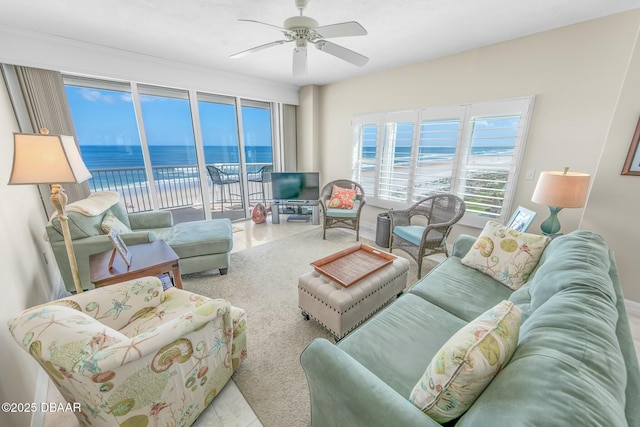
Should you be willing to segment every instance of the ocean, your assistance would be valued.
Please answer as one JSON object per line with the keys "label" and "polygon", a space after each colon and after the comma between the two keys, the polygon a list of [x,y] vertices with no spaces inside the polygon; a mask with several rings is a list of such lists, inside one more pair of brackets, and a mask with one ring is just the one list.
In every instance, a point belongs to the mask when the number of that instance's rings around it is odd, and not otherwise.
{"label": "ocean", "polygon": [[[141,146],[125,145],[85,145],[80,147],[82,158],[89,170],[102,169],[131,168],[140,168],[144,166]],[[153,167],[192,166],[197,165],[195,148],[190,146],[149,146],[149,152]],[[210,164],[228,163],[233,164],[239,163],[238,147],[229,146],[204,146],[205,163]],[[271,146],[253,146],[244,150],[247,163],[269,164],[273,162]]]}
{"label": "ocean", "polygon": [[[141,146],[123,145],[86,145],[80,147],[82,157],[88,169],[92,172],[93,176],[89,183],[94,190],[109,188],[127,183],[134,184],[146,182]],[[179,180],[192,181],[198,178],[195,148],[186,146],[150,146],[149,151],[156,181],[165,180]],[[238,148],[231,146],[205,146],[204,151],[206,164],[218,164],[235,165],[239,164]],[[254,173],[263,165],[273,163],[271,146],[253,146],[245,150],[247,172]],[[452,161],[455,155],[455,147],[421,147],[418,157],[419,164],[424,166],[429,162]],[[472,147],[472,155],[507,155],[513,152],[513,147]],[[411,147],[396,147],[394,154],[394,165],[399,166],[408,166],[410,162]],[[374,147],[364,147],[362,155],[364,159],[375,159],[376,151]],[[369,162],[361,166],[367,170],[376,167]],[[117,169],[128,169],[115,173],[109,172]]]}
{"label": "ocean", "polygon": [[[129,145],[85,145],[80,147],[83,160],[89,170],[102,169],[131,168],[142,168],[144,164],[141,147]],[[197,165],[195,148],[188,146],[150,146],[149,151],[153,167],[164,167],[193,166]],[[209,164],[239,164],[238,148],[231,146],[204,146],[205,162]],[[452,147],[422,147],[419,156],[422,161],[433,161],[452,160],[456,149]],[[271,146],[253,146],[245,150],[246,161],[250,164],[269,164],[273,162]],[[481,155],[509,154],[513,152],[513,147],[472,147],[472,155]],[[404,163],[411,157],[411,147],[396,147],[394,155],[396,161]],[[375,147],[365,147],[362,154],[363,158],[369,159],[375,158],[376,151]]]}

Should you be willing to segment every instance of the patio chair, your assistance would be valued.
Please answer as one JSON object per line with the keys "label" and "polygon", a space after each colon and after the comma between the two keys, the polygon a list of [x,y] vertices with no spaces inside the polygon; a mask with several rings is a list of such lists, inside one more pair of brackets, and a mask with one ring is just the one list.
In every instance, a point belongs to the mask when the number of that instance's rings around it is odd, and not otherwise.
{"label": "patio chair", "polygon": [[[330,228],[346,228],[356,230],[356,241],[359,241],[359,236],[360,216],[362,208],[366,204],[364,188],[358,183],[350,180],[335,180],[325,185],[320,194],[319,203],[323,212],[323,239],[326,239],[326,230]],[[332,204],[332,197],[336,195],[336,190],[335,186],[339,190],[349,190],[355,193],[352,198],[353,203],[350,207],[340,204],[340,206]]]}
{"label": "patio chair", "polygon": [[212,165],[207,165],[206,167],[213,185],[212,188],[212,205],[215,209],[215,188],[218,184],[221,188],[221,211],[224,212],[224,204],[226,201],[226,196],[225,187],[227,187],[229,192],[229,200],[232,200],[233,195],[239,196],[240,195],[231,193],[230,185],[235,184],[240,182],[238,174],[230,174],[223,171],[217,167]]}
{"label": "patio chair", "polygon": [[[401,249],[415,259],[418,265],[417,278],[421,278],[422,261],[424,257],[440,253],[448,254],[446,243],[447,238],[452,228],[462,217],[466,209],[465,202],[460,198],[451,194],[438,194],[422,199],[406,210],[390,210],[391,232],[389,247],[390,253],[395,249]],[[421,217],[423,221],[426,220],[426,224],[420,224],[416,217]]]}
{"label": "patio chair", "polygon": [[273,165],[266,165],[262,167],[256,172],[248,174],[248,182],[260,183],[261,187],[261,191],[257,192],[253,192],[249,194],[249,196],[257,194],[261,194],[263,203],[266,205],[266,199],[265,184],[271,182],[271,174],[273,171]]}

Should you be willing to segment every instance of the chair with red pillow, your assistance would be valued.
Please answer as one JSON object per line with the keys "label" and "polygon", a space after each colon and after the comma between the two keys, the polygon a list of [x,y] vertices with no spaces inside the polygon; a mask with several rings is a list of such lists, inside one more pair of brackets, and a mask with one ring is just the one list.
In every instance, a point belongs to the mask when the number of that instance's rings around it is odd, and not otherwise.
{"label": "chair with red pillow", "polygon": [[330,228],[348,228],[356,231],[356,241],[359,241],[359,227],[360,215],[362,208],[366,203],[364,190],[359,183],[349,180],[342,180],[331,181],[321,190],[319,203],[323,212],[323,239],[326,239],[326,230]]}

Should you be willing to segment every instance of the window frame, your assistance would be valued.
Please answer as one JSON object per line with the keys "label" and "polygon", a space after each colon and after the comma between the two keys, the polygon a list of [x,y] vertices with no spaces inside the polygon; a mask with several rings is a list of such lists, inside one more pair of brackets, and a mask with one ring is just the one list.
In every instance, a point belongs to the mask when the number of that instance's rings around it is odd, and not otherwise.
{"label": "window frame", "polygon": [[[483,227],[489,219],[503,223],[509,218],[518,181],[518,175],[525,149],[528,131],[532,115],[535,96],[526,96],[517,98],[421,108],[409,110],[356,115],[352,117],[353,155],[353,180],[362,181],[362,164],[372,164],[371,159],[367,162],[363,162],[362,141],[363,130],[367,127],[377,126],[374,181],[373,192],[367,191],[367,204],[387,209],[403,209],[414,203],[412,195],[416,192],[415,183],[417,164],[416,160],[420,147],[422,126],[425,121],[448,120],[459,120],[459,126],[451,176],[452,180],[450,190],[452,194],[459,195],[461,175],[467,162],[465,154],[471,149],[473,126],[473,120],[485,117],[520,116],[512,158],[508,171],[506,186],[499,216],[495,217],[467,211],[460,224],[476,227]],[[382,148],[384,143],[386,123],[405,121],[413,120],[413,137],[408,177],[406,181],[407,193],[404,201],[391,200],[384,197],[380,191],[381,168],[384,154]],[[370,191],[371,186],[367,185]]]}

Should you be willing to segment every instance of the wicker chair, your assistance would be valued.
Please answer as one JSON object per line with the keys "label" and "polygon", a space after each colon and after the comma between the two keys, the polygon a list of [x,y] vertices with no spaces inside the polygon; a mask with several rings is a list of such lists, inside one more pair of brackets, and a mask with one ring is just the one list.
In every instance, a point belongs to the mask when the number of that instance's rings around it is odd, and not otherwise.
{"label": "wicker chair", "polygon": [[[389,246],[390,253],[394,249],[401,249],[409,254],[418,262],[418,278],[421,278],[422,260],[426,256],[442,253],[448,256],[446,241],[452,228],[463,216],[466,208],[465,203],[461,198],[451,194],[438,194],[421,200],[406,210],[393,210],[389,211],[391,222],[391,234]],[[414,216],[420,216],[426,218],[426,225],[417,225],[412,222]]]}
{"label": "wicker chair", "polygon": [[[359,241],[359,234],[360,216],[362,209],[366,202],[364,190],[359,183],[349,180],[335,180],[325,185],[320,194],[319,203],[323,212],[323,239],[326,239],[326,230],[330,228],[346,228],[356,230],[356,241]],[[337,209],[328,207],[334,185],[343,188],[352,189],[356,189],[356,198],[353,209]]]}

